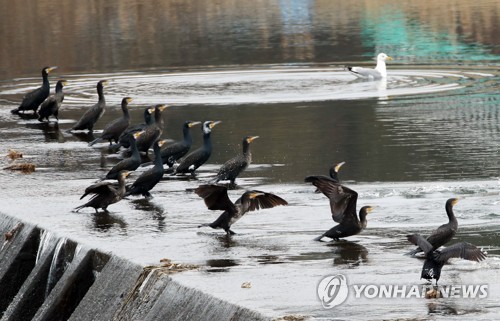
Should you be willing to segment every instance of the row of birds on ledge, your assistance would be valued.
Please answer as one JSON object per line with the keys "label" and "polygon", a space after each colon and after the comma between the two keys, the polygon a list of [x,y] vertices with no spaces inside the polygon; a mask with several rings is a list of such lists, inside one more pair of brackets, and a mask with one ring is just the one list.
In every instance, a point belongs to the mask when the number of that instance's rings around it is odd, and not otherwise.
{"label": "row of birds on ledge", "polygon": [[[77,207],[76,211],[86,207],[93,207],[97,214],[100,207],[107,213],[107,207],[130,195],[140,195],[151,197],[150,191],[159,183],[165,172],[164,165],[168,166],[173,175],[182,174],[194,175],[196,170],[209,159],[212,149],[210,134],[219,121],[186,121],[183,125],[183,140],[168,144],[160,138],[163,126],[161,114],[167,105],[158,105],[144,109],[144,124],[131,125],[127,106],[133,100],[129,97],[124,97],[121,104],[123,115],[107,124],[100,137],[89,143],[90,146],[100,141],[108,141],[111,149],[118,150],[122,147],[128,149],[129,156],[119,162],[109,170],[104,179],[118,181],[118,183],[103,180],[88,186],[80,199],[88,195],[93,195],[87,203]],[[199,186],[193,191],[203,199],[208,209],[224,211],[213,223],[199,225],[223,230],[229,235],[236,234],[231,229],[232,225],[248,212],[288,204],[285,200],[274,194],[256,190],[245,191],[234,203],[228,197],[228,187],[234,187],[236,178],[251,164],[250,144],[259,136],[249,136],[244,138],[242,144],[243,148],[242,153],[229,160],[221,166],[215,178],[210,183]],[[304,181],[313,185],[329,199],[332,218],[337,224],[314,240],[319,241],[325,237],[337,240],[358,234],[367,227],[367,216],[372,210],[372,206],[363,206],[356,214],[358,193],[340,183],[338,173],[344,162],[331,166],[329,175],[307,176]],[[453,239],[458,229],[458,223],[453,211],[453,206],[459,201],[455,198],[447,200],[445,208],[449,221],[435,230],[426,238],[418,234],[408,235],[406,239],[418,247],[407,254],[414,256],[422,251],[426,257],[420,277],[429,280],[435,279],[437,285],[443,265],[451,258],[459,258],[475,261],[482,261],[487,256],[478,247],[466,242],[458,243],[439,250],[443,246]],[[49,73],[58,67],[45,67],[42,71],[43,83],[41,87],[27,94],[18,108],[12,110],[13,115],[30,111],[38,115],[38,121],[48,121],[53,115],[58,121],[58,111],[64,99],[63,87],[68,83],[64,80],[57,81],[55,94],[49,97],[50,88],[48,78]],[[85,112],[70,131],[87,130],[91,132],[105,110],[104,88],[108,81],[102,80],[97,83],[98,102]],[[190,128],[202,124],[203,146],[188,154],[192,142]],[[126,186],[126,177],[141,166],[154,166],[143,172],[130,186]],[[152,162],[142,163],[141,153],[146,154],[152,145],[154,157]],[[379,54],[379,61],[391,58],[383,54]],[[358,73],[365,70],[359,67],[351,67]],[[217,185],[221,181],[230,181],[229,185]]]}

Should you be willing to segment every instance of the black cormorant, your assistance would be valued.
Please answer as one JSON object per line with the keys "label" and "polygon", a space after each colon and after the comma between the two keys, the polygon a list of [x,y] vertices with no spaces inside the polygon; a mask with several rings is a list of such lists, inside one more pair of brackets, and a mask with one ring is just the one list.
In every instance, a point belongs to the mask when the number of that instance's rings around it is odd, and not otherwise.
{"label": "black cormorant", "polygon": [[[183,125],[183,140],[171,143],[167,145],[163,148],[161,152],[162,160],[164,165],[168,165],[169,168],[173,166],[177,160],[183,157],[188,152],[191,147],[192,143],[192,137],[190,132],[190,128],[197,125],[202,123],[198,121],[186,121]],[[148,162],[141,165],[142,166],[149,166],[153,164],[153,162]]]}
{"label": "black cormorant", "polygon": [[144,132],[138,139],[136,142],[138,150],[147,154],[148,151],[155,141],[159,139],[162,133],[163,129],[162,111],[167,108],[167,105],[160,104],[150,109],[152,114],[154,111],[154,122],[144,127],[142,131]]}
{"label": "black cormorant", "polygon": [[218,185],[201,185],[195,189],[195,193],[204,199],[206,206],[211,210],[223,210],[224,212],[213,223],[200,225],[199,227],[206,226],[216,229],[220,228],[225,230],[226,233],[232,235],[236,233],[231,230],[231,225],[241,218],[247,212],[261,209],[270,208],[280,205],[288,205],[288,203],[283,199],[273,194],[256,190],[246,191],[234,204],[229,198],[227,192],[227,187]]}
{"label": "black cormorant", "polygon": [[407,235],[407,238],[410,242],[418,246],[425,253],[426,257],[421,273],[421,277],[430,281],[435,278],[436,282],[436,286],[440,276],[443,265],[451,258],[460,258],[472,261],[476,261],[478,262],[486,258],[486,254],[474,245],[466,242],[463,242],[452,245],[441,250],[436,250],[432,244],[428,242],[425,238],[418,234]]}
{"label": "black cormorant", "polygon": [[40,105],[40,109],[38,112],[39,117],[38,119],[41,123],[45,118],[48,122],[50,116],[54,116],[58,122],[58,112],[61,105],[64,99],[63,87],[67,85],[67,80],[59,80],[56,85],[55,90],[55,94],[49,97]]}
{"label": "black cormorant", "polygon": [[77,211],[85,207],[93,207],[98,214],[98,208],[102,208],[106,212],[109,205],[116,203],[121,200],[124,196],[125,192],[125,180],[129,173],[128,171],[121,171],[118,177],[118,188],[111,182],[100,182],[92,185],[86,188],[85,192],[80,199],[82,199],[89,194],[95,194],[88,202],[74,209]]}
{"label": "black cormorant", "polygon": [[192,152],[187,155],[180,163],[175,169],[174,174],[183,174],[190,173],[194,176],[194,172],[210,158],[212,150],[211,132],[214,127],[222,121],[205,121],[202,126],[203,136],[203,146]]}
{"label": "black cormorant", "polygon": [[127,129],[130,124],[130,117],[128,108],[128,104],[133,100],[129,97],[122,98],[121,107],[123,115],[119,118],[112,121],[106,125],[100,138],[98,138],[88,144],[91,146],[100,141],[104,140],[108,140],[111,147],[113,140],[115,143],[118,143],[118,140],[121,134]]}
{"label": "black cormorant", "polygon": [[161,146],[167,141],[163,140],[157,140],[153,145],[154,152],[155,158],[154,162],[154,166],[141,174],[128,190],[125,195],[137,195],[141,194],[146,197],[151,197],[150,190],[156,186],[160,181],[164,174],[163,164],[161,158]]}
{"label": "black cormorant", "polygon": [[106,175],[105,179],[117,179],[119,172],[125,170],[130,171],[134,171],[140,166],[141,162],[141,157],[139,152],[136,146],[136,139],[138,139],[143,132],[137,132],[130,136],[130,144],[132,152],[131,156],[122,160],[114,166],[111,169]]}
{"label": "black cormorant", "polygon": [[[342,163],[333,164],[330,168],[329,173],[329,177],[334,181],[338,183],[340,183],[340,180],[338,176],[338,173],[340,169],[345,163],[346,162],[340,162]],[[315,190],[316,194],[322,192],[318,189]]]}
{"label": "black cormorant", "polygon": [[304,181],[311,183],[319,189],[323,194],[329,198],[331,211],[333,220],[339,224],[335,226],[314,240],[319,241],[324,237],[328,237],[337,240],[340,238],[356,235],[366,228],[367,222],[366,217],[368,213],[372,211],[372,206],[365,206],[360,209],[359,214],[359,220],[356,212],[356,208],[358,193],[332,180],[331,178],[323,176],[307,176]]}
{"label": "black cormorant", "polygon": [[43,81],[42,86],[26,94],[23,99],[19,107],[10,112],[14,114],[19,114],[19,112],[23,112],[31,110],[35,113],[41,103],[49,96],[50,92],[50,86],[48,78],[49,73],[53,70],[58,69],[55,65],[54,67],[46,67],[42,69],[42,75]]}
{"label": "black cormorant", "polygon": [[121,145],[125,148],[129,148],[130,146],[130,139],[132,135],[136,132],[142,131],[147,126],[153,123],[154,119],[152,115],[154,111],[154,108],[147,107],[144,111],[144,119],[145,123],[135,124],[136,125],[131,125],[121,134],[119,138],[119,142],[117,145],[118,149]]}
{"label": "black cormorant", "polygon": [[97,83],[98,102],[85,112],[79,120],[70,130],[88,130],[89,132],[93,132],[93,128],[95,124],[104,113],[106,104],[104,95],[103,90],[104,86],[108,84],[107,80],[102,80]]}
{"label": "black cormorant", "polygon": [[[453,206],[458,202],[458,198],[451,198],[446,201],[445,209],[449,219],[448,223],[444,224],[440,226],[435,230],[427,237],[427,241],[433,246],[433,250],[437,249],[442,246],[451,241],[457,232],[458,228],[458,222],[453,212]],[[418,253],[423,251],[421,248],[416,248],[416,249],[406,254],[413,256]]]}
{"label": "black cormorant", "polygon": [[216,183],[222,181],[229,180],[231,185],[235,185],[235,180],[239,175],[242,172],[249,166],[252,160],[252,157],[250,149],[250,143],[256,139],[260,136],[248,136],[243,139],[242,146],[242,153],[232,158],[224,163],[219,170],[215,179],[211,182]]}

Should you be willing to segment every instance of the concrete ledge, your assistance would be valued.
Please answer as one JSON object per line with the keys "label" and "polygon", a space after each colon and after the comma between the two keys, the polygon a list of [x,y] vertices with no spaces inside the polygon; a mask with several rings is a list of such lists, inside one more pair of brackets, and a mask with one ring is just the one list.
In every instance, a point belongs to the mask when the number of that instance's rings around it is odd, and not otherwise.
{"label": "concrete ledge", "polygon": [[[9,289],[0,301],[2,310],[1,321],[28,320],[46,321],[61,320],[188,320],[247,321],[270,320],[270,318],[249,309],[224,301],[202,291],[179,284],[168,275],[169,271],[161,267],[151,267],[145,268],[116,256],[100,252],[94,249],[86,249],[72,241],[70,248],[66,247],[68,261],[60,260],[60,253],[64,247],[56,244],[66,244],[66,239],[61,239],[52,234],[47,238],[47,231],[4,215],[0,213],[0,230],[3,236],[10,231],[14,231],[13,235],[4,243],[0,253],[0,284],[3,289]],[[52,280],[51,287],[47,286],[48,280]],[[61,271],[59,276],[55,271]]]}

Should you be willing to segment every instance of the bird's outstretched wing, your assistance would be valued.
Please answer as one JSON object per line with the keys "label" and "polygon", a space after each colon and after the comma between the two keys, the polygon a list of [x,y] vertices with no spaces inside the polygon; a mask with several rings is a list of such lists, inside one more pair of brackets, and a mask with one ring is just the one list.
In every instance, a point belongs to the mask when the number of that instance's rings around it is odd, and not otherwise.
{"label": "bird's outstretched wing", "polygon": [[433,247],[425,238],[418,234],[413,234],[411,235],[407,235],[407,237],[408,241],[409,241],[415,245],[419,246],[420,250],[421,248],[425,254],[427,254],[433,250]]}
{"label": "bird's outstretched wing", "polygon": [[319,189],[323,194],[329,198],[333,221],[340,223],[350,220],[359,221],[356,212],[356,208],[358,193],[342,185],[330,178],[325,176],[307,176],[304,181],[311,183]]}
{"label": "bird's outstretched wing", "polygon": [[437,260],[441,262],[445,262],[451,258],[460,258],[472,261],[476,261],[478,262],[486,258],[486,254],[473,244],[465,242],[461,242],[450,246],[441,251],[437,256]]}
{"label": "bird's outstretched wing", "polygon": [[82,199],[89,194],[101,194],[111,192],[114,190],[113,183],[111,182],[100,182],[95,184],[91,185],[86,188],[84,193],[81,197],[80,199]]}
{"label": "bird's outstretched wing", "polygon": [[283,199],[277,195],[256,190],[252,190],[244,193],[241,198],[236,201],[236,203],[242,203],[248,202],[248,211],[254,211],[256,210],[270,208],[281,205],[288,205],[288,202]]}
{"label": "bird's outstretched wing", "polygon": [[229,198],[227,192],[227,187],[223,186],[216,185],[210,184],[204,184],[195,189],[195,193],[203,199],[208,209],[213,210],[228,210],[232,212],[236,212],[236,208]]}

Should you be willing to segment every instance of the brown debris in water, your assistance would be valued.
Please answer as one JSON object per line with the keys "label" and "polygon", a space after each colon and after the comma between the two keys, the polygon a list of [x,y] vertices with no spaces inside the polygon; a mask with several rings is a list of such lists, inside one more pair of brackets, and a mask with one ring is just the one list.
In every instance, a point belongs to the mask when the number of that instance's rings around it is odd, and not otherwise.
{"label": "brown debris in water", "polygon": [[35,171],[35,165],[31,163],[24,163],[20,164],[15,164],[2,168],[5,170],[15,170],[20,171],[25,174],[27,174],[31,173]]}
{"label": "brown debris in water", "polygon": [[271,320],[274,321],[303,321],[308,319],[309,317],[301,315],[287,315]]}
{"label": "brown debris in water", "polygon": [[8,149],[8,154],[5,156],[13,160],[24,157],[22,153],[12,149]]}
{"label": "brown debris in water", "polygon": [[175,273],[191,270],[199,269],[200,267],[199,265],[191,264],[175,263],[170,260],[170,259],[165,258],[160,260],[160,264],[159,265],[155,265],[149,266],[144,267],[144,270],[158,270],[164,273],[170,274]]}
{"label": "brown debris in water", "polygon": [[24,224],[20,222],[16,224],[11,230],[4,234],[5,241],[4,242],[1,249],[0,250],[4,248],[6,245],[24,225]]}
{"label": "brown debris in water", "polygon": [[440,298],[442,297],[442,294],[440,290],[436,288],[434,288],[426,292],[425,296],[427,299]]}

